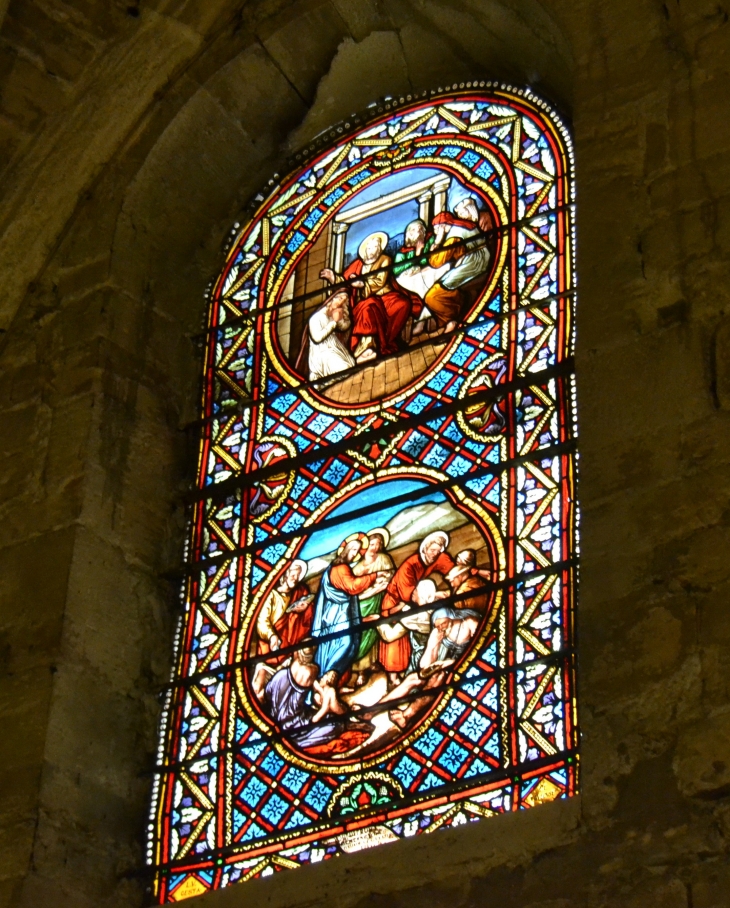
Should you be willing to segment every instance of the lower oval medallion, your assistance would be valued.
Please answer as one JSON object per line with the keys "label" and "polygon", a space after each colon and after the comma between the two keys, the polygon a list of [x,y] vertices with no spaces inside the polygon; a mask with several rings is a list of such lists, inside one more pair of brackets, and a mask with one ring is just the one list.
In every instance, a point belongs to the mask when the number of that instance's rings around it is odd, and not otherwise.
{"label": "lower oval medallion", "polygon": [[276,565],[251,610],[239,657],[244,663],[239,679],[254,720],[274,733],[293,758],[306,765],[371,765],[425,727],[453,693],[453,680],[473,658],[492,628],[500,600],[492,582],[501,566],[502,549],[496,529],[487,511],[470,511],[459,493],[407,473],[383,483],[362,485],[343,491],[326,514],[319,515],[314,532]]}

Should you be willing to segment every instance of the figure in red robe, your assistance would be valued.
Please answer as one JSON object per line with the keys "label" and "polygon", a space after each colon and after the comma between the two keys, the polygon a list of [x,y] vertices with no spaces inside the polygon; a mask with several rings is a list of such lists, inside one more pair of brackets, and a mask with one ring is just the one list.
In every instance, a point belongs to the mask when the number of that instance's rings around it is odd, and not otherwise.
{"label": "figure in red robe", "polygon": [[305,562],[297,559],[290,564],[278,582],[265,599],[256,621],[258,640],[258,654],[266,654],[296,644],[310,633],[313,617],[313,597],[306,585],[301,582],[306,574],[307,567]]}
{"label": "figure in red robe", "polygon": [[348,281],[351,287],[352,332],[350,345],[356,361],[362,363],[380,356],[397,352],[399,338],[413,309],[414,299],[410,293],[393,282],[391,272],[392,260],[385,252],[389,236],[381,231],[368,236],[360,245],[357,258],[345,269],[344,275],[338,275],[331,269],[323,269],[319,276],[333,283]]}
{"label": "figure in red robe", "polygon": [[[306,562],[297,559],[291,562],[275,586],[265,598],[256,620],[256,651],[259,656],[273,653],[299,643],[309,635],[313,620],[313,595],[303,582],[307,569]],[[278,665],[288,658],[289,654],[270,657],[264,662],[258,662],[253,672],[252,684],[257,697],[262,698],[265,686]]]}

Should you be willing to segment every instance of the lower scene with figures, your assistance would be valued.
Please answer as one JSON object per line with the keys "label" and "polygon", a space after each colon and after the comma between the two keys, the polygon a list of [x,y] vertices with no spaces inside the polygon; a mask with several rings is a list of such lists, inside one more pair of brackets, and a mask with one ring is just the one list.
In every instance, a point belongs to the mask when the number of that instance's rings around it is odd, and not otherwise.
{"label": "lower scene with figures", "polygon": [[[246,649],[251,660],[244,675],[252,706],[280,734],[283,741],[306,762],[336,765],[373,758],[389,750],[421,724],[447,690],[449,677],[478,640],[493,624],[498,600],[492,583],[496,552],[493,536],[442,492],[414,479],[373,486],[349,498],[329,516],[327,527],[309,537],[296,558],[284,560],[254,614]],[[350,517],[349,513],[367,510],[367,515]],[[416,503],[389,504],[402,499]]]}
{"label": "lower scene with figures", "polygon": [[[497,492],[491,503],[456,484],[437,482],[423,471],[345,489],[313,526],[310,534],[285,546],[242,616],[224,759],[212,764],[225,774],[227,846],[194,837],[194,825],[207,817],[177,786],[172,806],[193,846],[188,867],[183,859],[162,876],[161,897],[175,901],[204,891],[403,838],[567,797],[575,792],[576,768],[569,717],[563,712],[572,669],[568,654],[516,660],[515,629],[543,656],[562,637],[564,573],[538,570],[510,580]],[[205,729],[206,712],[191,701],[191,721]],[[200,783],[213,782],[201,762]]]}

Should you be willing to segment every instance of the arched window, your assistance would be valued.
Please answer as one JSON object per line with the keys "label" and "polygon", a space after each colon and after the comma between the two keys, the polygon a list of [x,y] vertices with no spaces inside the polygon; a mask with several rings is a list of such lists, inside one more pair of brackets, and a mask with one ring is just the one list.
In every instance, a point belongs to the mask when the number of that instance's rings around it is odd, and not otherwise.
{"label": "arched window", "polygon": [[554,112],[530,92],[481,82],[421,97],[390,100],[334,130],[299,157],[293,173],[269,183],[249,221],[237,227],[209,302],[197,494],[187,553],[187,575],[173,677],[164,711],[147,858],[155,868],[156,895],[161,903],[386,842],[571,796],[578,784],[573,635],[577,544],[575,482],[575,405],[572,350],[574,289],[572,152],[568,133]]}

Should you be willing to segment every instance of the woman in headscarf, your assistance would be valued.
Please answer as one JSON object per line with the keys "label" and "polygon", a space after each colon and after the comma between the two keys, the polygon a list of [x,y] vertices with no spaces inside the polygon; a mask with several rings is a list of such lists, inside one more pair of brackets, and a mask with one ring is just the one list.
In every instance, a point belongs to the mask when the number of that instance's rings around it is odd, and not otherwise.
{"label": "woman in headscarf", "polygon": [[[368,532],[368,547],[362,559],[353,568],[353,573],[357,576],[376,573],[387,574],[389,580],[393,574],[395,565],[386,550],[390,539],[388,531],[382,527]],[[356,673],[355,687],[362,686],[377,662],[378,652],[375,645],[378,640],[378,634],[376,628],[362,629],[359,648],[352,669]],[[379,614],[384,594],[384,589],[372,594],[367,591],[360,595],[359,604],[361,620],[365,621]]]}

